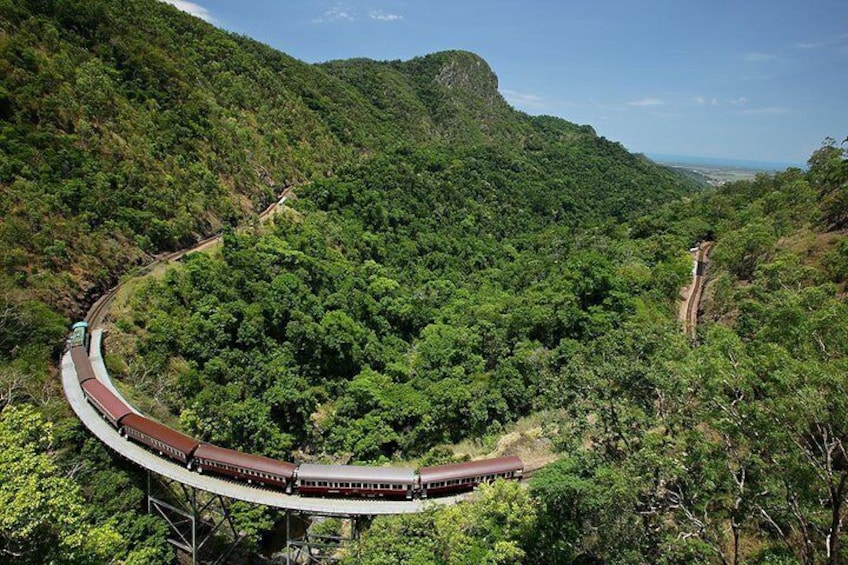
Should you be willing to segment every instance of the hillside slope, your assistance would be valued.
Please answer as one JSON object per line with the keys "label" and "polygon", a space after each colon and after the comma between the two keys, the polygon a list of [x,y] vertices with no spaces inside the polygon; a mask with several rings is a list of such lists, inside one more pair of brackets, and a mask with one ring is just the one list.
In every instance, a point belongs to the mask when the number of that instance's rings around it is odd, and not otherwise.
{"label": "hillside slope", "polygon": [[[245,328],[226,348],[206,336],[208,311],[197,311],[198,324],[176,324],[211,346],[273,382],[253,382],[265,397],[247,407],[268,410],[267,419],[244,418],[247,427],[283,419],[304,426],[261,430],[268,452],[282,452],[304,439],[309,407],[348,387],[343,380],[361,371],[360,390],[378,392],[364,414],[340,400],[334,429],[345,430],[351,421],[372,432],[351,449],[371,458],[396,450],[369,422],[406,393],[437,408],[444,438],[485,433],[495,413],[504,421],[531,409],[523,379],[537,374],[534,357],[541,343],[553,348],[562,336],[593,337],[645,302],[660,303],[676,284],[676,260],[657,242],[644,256],[624,245],[619,255],[598,256],[607,243],[593,233],[583,238],[583,256],[564,264],[572,233],[595,225],[598,233],[614,233],[620,223],[694,188],[687,181],[596,135],[592,128],[549,117],[530,117],[509,107],[497,91],[497,78],[485,62],[471,53],[450,51],[403,62],[345,61],[311,66],[245,37],[232,35],[155,0],[121,3],[105,0],[0,0],[0,408],[9,428],[24,426],[24,447],[57,466],[47,474],[73,477],[81,524],[115,524],[115,535],[102,553],[127,562],[165,563],[169,554],[158,520],[138,515],[144,490],[135,470],[115,460],[72,419],[56,385],[54,364],[69,323],[101,292],[152,255],[184,246],[212,232],[249,220],[286,186],[299,185],[299,209],[267,239],[256,234],[227,236],[227,266],[196,257],[187,263],[221,291],[220,302],[233,305],[232,328]],[[33,563],[73,559],[52,556],[59,530],[14,528],[0,531],[0,551],[11,546]],[[445,343],[468,354],[470,343],[485,349],[486,356],[458,357],[452,369],[470,395],[457,399],[439,389],[432,404],[425,372],[440,378]],[[434,441],[426,419],[398,410],[399,446],[422,451]],[[314,357],[295,349],[302,374],[284,370],[288,346],[281,342],[251,362],[247,353],[284,330],[290,343],[321,344]],[[48,513],[2,504],[4,523],[43,523]],[[408,385],[402,356],[421,333],[430,346],[411,363],[419,381]],[[241,396],[230,375],[213,373],[223,384],[196,391],[207,396],[219,390]],[[235,298],[229,288],[240,269],[256,282]],[[514,328],[474,337],[511,311]],[[313,295],[322,301],[289,308],[281,298]],[[326,366],[338,359],[348,362],[339,378],[327,379]],[[327,438],[334,450],[350,449],[353,434]],[[389,386],[363,369],[373,365],[399,381]],[[253,535],[265,525],[250,514],[239,523]],[[20,403],[37,406],[21,425],[15,411]],[[55,440],[40,432],[43,419],[56,424]],[[270,325],[251,335],[249,325],[268,316]],[[281,311],[257,312],[258,296]],[[273,276],[278,284],[269,296],[263,277]],[[224,434],[242,432],[235,416]],[[652,278],[668,283],[661,289],[648,288]],[[195,413],[194,426],[203,428],[205,414]],[[167,363],[166,357],[151,355],[145,361]],[[275,363],[275,371],[264,372],[265,359]],[[503,287],[488,297],[489,282]],[[471,328],[451,328],[468,319]]]}
{"label": "hillside slope", "polygon": [[[263,208],[282,187],[329,175],[340,165],[391,147],[451,144],[463,146],[483,144],[540,152],[579,179],[550,184],[551,192],[608,194],[611,185],[627,185],[630,174],[642,176],[634,183],[664,196],[679,192],[685,184],[648,162],[639,162],[620,147],[597,137],[592,130],[549,118],[531,118],[510,108],[497,91],[497,78],[485,62],[469,52],[445,52],[404,62],[381,63],[359,60],[310,66],[247,38],[231,35],[155,0],[118,4],[103,0],[0,3],[0,132],[0,195],[3,287],[27,288],[27,293],[65,314],[79,315],[79,306],[131,264],[143,261],[144,255],[177,248]],[[621,191],[615,198],[646,197]]]}

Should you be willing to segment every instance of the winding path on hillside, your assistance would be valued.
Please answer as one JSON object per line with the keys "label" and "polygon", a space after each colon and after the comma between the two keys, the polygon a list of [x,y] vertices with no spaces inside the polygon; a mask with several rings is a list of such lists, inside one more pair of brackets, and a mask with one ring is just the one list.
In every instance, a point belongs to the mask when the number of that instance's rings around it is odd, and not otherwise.
{"label": "winding path on hillside", "polygon": [[696,333],[699,311],[706,279],[705,274],[706,267],[709,261],[709,255],[714,244],[712,241],[705,241],[692,250],[693,260],[692,280],[690,284],[683,288],[681,292],[681,301],[678,317],[683,324],[684,332],[694,340]]}
{"label": "winding path on hillside", "polygon": [[[62,358],[61,368],[63,388],[69,404],[85,426],[103,443],[122,456],[147,470],[187,486],[232,499],[310,514],[337,516],[365,516],[416,513],[437,505],[453,504],[468,497],[468,493],[434,500],[404,500],[324,498],[300,496],[222,478],[196,473],[181,465],[160,457],[138,444],[127,440],[85,400],[70,353],[66,352]],[[102,324],[109,307],[124,282],[107,292],[96,301],[85,318],[90,324],[92,339],[89,355],[96,378],[120,398],[126,401],[111,381],[102,358]],[[156,266],[177,260],[189,253],[206,250],[222,239],[222,233],[206,239],[187,249],[172,253],[158,259],[143,269],[139,276],[149,272]],[[288,188],[278,200],[263,211],[258,218],[262,222],[273,216],[279,206],[284,204],[290,193]],[[139,413],[131,404],[126,403],[132,410]]]}

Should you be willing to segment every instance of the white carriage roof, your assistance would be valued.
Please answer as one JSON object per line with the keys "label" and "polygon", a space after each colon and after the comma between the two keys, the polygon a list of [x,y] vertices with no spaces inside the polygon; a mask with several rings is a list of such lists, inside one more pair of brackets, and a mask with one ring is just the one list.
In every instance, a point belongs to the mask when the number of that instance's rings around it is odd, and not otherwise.
{"label": "white carriage roof", "polygon": [[413,468],[393,467],[378,467],[343,465],[322,465],[301,463],[297,472],[298,479],[304,480],[358,482],[370,482],[400,484],[413,484],[415,477]]}

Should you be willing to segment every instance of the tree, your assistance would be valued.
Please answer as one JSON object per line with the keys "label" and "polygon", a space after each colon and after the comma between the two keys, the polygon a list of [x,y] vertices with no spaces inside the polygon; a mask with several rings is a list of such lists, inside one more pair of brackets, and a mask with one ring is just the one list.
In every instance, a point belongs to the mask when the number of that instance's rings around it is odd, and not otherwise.
{"label": "tree", "polygon": [[835,140],[831,138],[827,138],[820,149],[813,153],[808,162],[810,169],[809,174],[814,185],[818,190],[823,214],[826,225],[829,229],[841,229],[848,226],[848,150],[837,146]]}
{"label": "tree", "polygon": [[71,480],[60,475],[51,455],[52,439],[51,428],[32,407],[24,406],[7,406],[0,415],[0,480],[0,554],[19,563],[53,563],[70,564],[109,563],[123,542],[121,535],[109,524],[97,526],[91,524],[79,487]]}
{"label": "tree", "polygon": [[342,561],[347,565],[397,563],[407,565],[503,565],[523,562],[527,555],[525,549],[536,522],[536,503],[519,483],[508,481],[497,481],[492,484],[481,485],[476,493],[469,501],[444,508],[437,507],[419,514],[377,518],[359,542],[353,546],[348,557]]}

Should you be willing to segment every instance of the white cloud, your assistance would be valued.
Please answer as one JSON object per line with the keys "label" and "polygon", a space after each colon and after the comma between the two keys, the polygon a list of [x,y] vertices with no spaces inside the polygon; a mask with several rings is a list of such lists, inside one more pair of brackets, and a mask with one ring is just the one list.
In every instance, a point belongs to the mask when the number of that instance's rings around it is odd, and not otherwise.
{"label": "white cloud", "polygon": [[719,104],[718,98],[714,97],[711,100],[711,105],[714,106],[718,106]]}
{"label": "white cloud", "polygon": [[527,108],[541,109],[546,107],[547,105],[545,101],[541,96],[534,94],[505,89],[503,91],[503,95],[510,104]]}
{"label": "white cloud", "polygon": [[673,112],[655,111],[650,114],[660,118],[682,118],[686,116],[682,113],[678,112]]}
{"label": "white cloud", "polygon": [[744,60],[750,62],[762,62],[774,60],[777,58],[774,55],[760,52],[747,52],[743,57]]}
{"label": "white cloud", "polygon": [[211,15],[208,9],[195,3],[184,0],[161,0],[164,2],[174,6],[180,10],[211,23],[213,23],[214,19]]}
{"label": "white cloud", "polygon": [[810,40],[800,41],[794,44],[794,48],[801,50],[812,50],[827,47],[842,45],[848,37],[848,33],[845,33],[827,38],[820,38],[817,40]]}
{"label": "white cloud", "polygon": [[700,104],[704,104],[706,101],[704,97],[700,96],[697,96],[693,99],[695,103]]}
{"label": "white cloud", "polygon": [[770,107],[755,108],[743,110],[742,109],[739,113],[743,115],[778,115],[785,114],[789,113],[789,109],[785,107],[775,106]]}
{"label": "white cloud", "polygon": [[743,97],[733,98],[729,99],[730,104],[735,105],[741,105],[747,103],[748,101],[747,97],[741,96]]}
{"label": "white cloud", "polygon": [[333,7],[326,11],[320,16],[312,20],[313,23],[332,23],[349,21],[353,21],[356,19],[352,12],[340,4],[333,5]]}
{"label": "white cloud", "polygon": [[403,16],[398,14],[387,13],[382,10],[373,10],[369,12],[369,17],[374,20],[389,22],[403,20]]}
{"label": "white cloud", "polygon": [[661,106],[666,103],[662,100],[657,98],[650,97],[642,99],[633,101],[627,103],[628,106],[643,107],[648,107]]}

